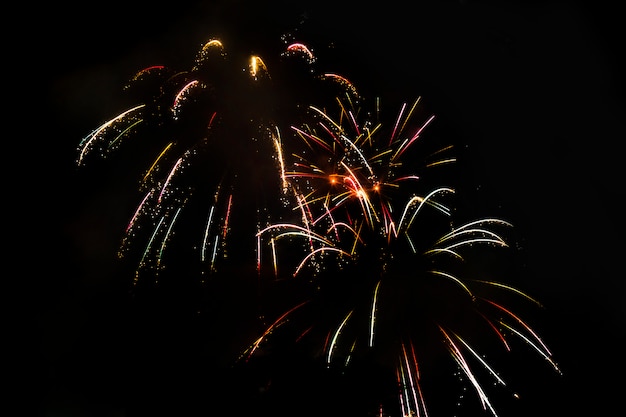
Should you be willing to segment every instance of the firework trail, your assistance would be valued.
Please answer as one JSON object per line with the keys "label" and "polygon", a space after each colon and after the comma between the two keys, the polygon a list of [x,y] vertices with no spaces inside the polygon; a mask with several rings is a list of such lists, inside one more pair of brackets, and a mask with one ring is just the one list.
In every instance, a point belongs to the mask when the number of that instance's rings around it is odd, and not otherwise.
{"label": "firework trail", "polygon": [[436,182],[439,174],[455,161],[452,146],[431,144],[425,134],[436,119],[423,109],[420,98],[401,104],[390,118],[378,101],[369,104],[346,77],[332,72],[316,72],[316,55],[303,43],[287,42],[277,61],[256,55],[231,57],[223,42],[212,38],[201,47],[192,69],[178,72],[158,65],[140,70],[127,86],[139,102],[102,124],[79,143],[77,163],[81,167],[97,157],[113,157],[123,145],[140,149],[134,162],[145,165],[139,182],[140,200],[127,225],[118,256],[136,259],[135,286],[152,276],[157,282],[164,270],[183,254],[194,259],[186,262],[209,287],[214,281],[246,277],[245,282],[260,288],[259,332],[242,350],[237,364],[248,364],[280,344],[305,351],[329,369],[350,370],[354,363],[389,364],[391,385],[395,386],[393,404],[385,398],[375,400],[379,416],[428,416],[429,365],[434,344],[448,354],[484,410],[498,416],[483,379],[516,396],[478,347],[480,339],[509,351],[520,344],[531,348],[559,372],[549,349],[528,323],[505,303],[512,298],[538,306],[538,301],[504,282],[482,277],[465,265],[472,254],[509,248],[504,234],[512,225],[498,218],[482,218],[460,223],[455,218],[454,187]]}

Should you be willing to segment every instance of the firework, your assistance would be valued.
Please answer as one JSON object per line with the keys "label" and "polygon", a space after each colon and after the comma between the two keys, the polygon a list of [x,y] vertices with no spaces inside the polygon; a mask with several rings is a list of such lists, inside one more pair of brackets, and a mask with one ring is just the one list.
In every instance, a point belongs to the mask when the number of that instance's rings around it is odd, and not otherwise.
{"label": "firework", "polygon": [[[467,277],[463,267],[466,253],[509,247],[502,233],[513,225],[498,218],[483,218],[456,225],[450,204],[455,189],[445,186],[430,187],[429,174],[455,161],[449,145],[417,159],[422,132],[433,120],[432,116],[412,121],[420,99],[411,104],[403,103],[396,118],[385,127],[375,113],[362,115],[347,102],[337,100],[337,117],[331,117],[327,111],[311,106],[314,123],[305,127],[292,127],[295,137],[304,143],[299,153],[293,153],[282,174],[294,196],[294,209],[299,215],[297,224],[282,223],[269,226],[259,232],[260,248],[265,248],[273,274],[286,265],[295,279],[301,274],[316,287],[315,296],[282,315],[250,349],[247,355],[252,355],[265,337],[279,327],[302,322],[304,316],[312,323],[305,334],[293,333],[298,344],[312,333],[316,340],[325,340],[320,352],[326,366],[343,368],[366,357],[372,362],[395,363],[400,400],[399,414],[404,416],[428,414],[420,370],[424,338],[436,337],[450,354],[464,377],[470,382],[483,408],[496,415],[496,411],[473,369],[478,366],[496,383],[506,387],[506,383],[463,334],[469,329],[483,328],[506,349],[510,349],[509,338],[518,338],[528,345],[560,372],[546,345],[522,319],[498,301],[497,291],[507,292],[538,306],[539,302],[519,290],[500,282]],[[281,247],[286,251],[285,260],[299,260],[292,266],[281,258]],[[298,240],[302,244],[300,257],[295,253]],[[323,329],[318,335],[312,331],[317,325]],[[404,162],[422,160],[421,164]]]}
{"label": "firework", "polygon": [[187,71],[175,71],[158,65],[137,72],[127,87],[139,102],[99,126],[79,143],[77,163],[80,167],[92,161],[92,156],[113,157],[123,147],[139,149],[134,163],[144,164],[139,180],[139,202],[126,227],[118,256],[136,259],[134,285],[153,277],[156,283],[166,270],[180,265],[197,273],[200,282],[210,285],[221,280],[236,280],[259,288],[258,335],[243,346],[236,364],[243,367],[279,347],[305,353],[327,370],[347,372],[355,366],[382,365],[384,377],[395,388],[393,406],[384,395],[374,404],[379,415],[428,416],[429,363],[437,363],[435,351],[449,354],[460,375],[471,385],[483,409],[497,415],[483,380],[498,384],[515,397],[493,364],[484,359],[482,344],[497,344],[507,351],[518,341],[538,353],[559,373],[550,351],[539,336],[508,304],[511,299],[539,306],[538,301],[504,282],[476,275],[466,264],[473,254],[509,248],[505,235],[511,224],[498,218],[482,218],[459,223],[454,213],[454,187],[438,183],[439,174],[455,161],[453,146],[433,144],[425,135],[435,118],[423,109],[420,98],[401,104],[389,118],[378,101],[369,104],[347,78],[333,72],[317,72],[315,53],[301,42],[287,42],[280,57],[269,61],[257,55],[231,57],[221,41],[213,38],[201,46],[193,66]]}

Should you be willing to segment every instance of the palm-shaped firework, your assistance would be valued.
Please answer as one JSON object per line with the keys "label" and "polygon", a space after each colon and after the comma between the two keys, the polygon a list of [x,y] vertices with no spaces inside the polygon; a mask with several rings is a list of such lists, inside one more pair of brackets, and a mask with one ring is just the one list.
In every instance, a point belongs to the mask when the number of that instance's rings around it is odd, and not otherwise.
{"label": "palm-shaped firework", "polygon": [[149,137],[150,145],[143,144],[145,169],[139,185],[143,196],[127,227],[119,256],[128,256],[139,245],[135,284],[150,276],[155,278],[185,248],[202,282],[245,277],[242,281],[259,285],[260,333],[242,348],[238,363],[244,366],[279,344],[304,351],[326,368],[349,370],[354,363],[385,364],[399,393],[394,406],[381,399],[375,412],[381,415],[427,415],[428,375],[420,372],[436,344],[441,345],[473,388],[484,408],[497,415],[480,378],[506,385],[503,379],[477,348],[476,333],[509,349],[509,338],[519,338],[557,368],[548,349],[528,324],[503,303],[512,296],[536,305],[536,300],[507,284],[469,276],[464,259],[476,250],[508,247],[503,232],[512,225],[500,219],[484,218],[456,224],[453,207],[454,188],[436,183],[437,171],[454,162],[451,145],[435,148],[422,137],[434,118],[423,111],[419,99],[402,104],[391,119],[381,115],[378,101],[369,107],[350,81],[339,74],[314,72],[316,58],[309,48],[299,43],[288,43],[273,67],[257,56],[231,58],[219,39],[203,44],[192,70],[177,72],[159,66],[141,70],[130,85],[142,102],[101,125],[79,144],[78,165],[86,164],[94,151],[104,157],[132,139]]}

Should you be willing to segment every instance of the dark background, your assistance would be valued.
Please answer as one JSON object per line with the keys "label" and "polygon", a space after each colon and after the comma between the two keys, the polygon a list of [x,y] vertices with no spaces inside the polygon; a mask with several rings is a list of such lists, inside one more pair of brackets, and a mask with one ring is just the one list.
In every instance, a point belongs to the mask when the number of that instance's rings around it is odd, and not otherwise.
{"label": "dark background", "polygon": [[[255,53],[277,43],[281,34],[298,29],[310,44],[334,45],[332,66],[375,94],[381,92],[410,100],[418,95],[425,97],[449,132],[465,145],[466,188],[476,192],[476,210],[507,218],[517,227],[524,287],[546,305],[539,326],[564,374],[557,379],[529,365],[524,401],[501,415],[611,415],[620,408],[625,367],[622,355],[626,332],[626,298],[622,260],[624,228],[620,202],[623,198],[624,80],[620,55],[623,37],[617,10],[597,2],[433,1],[366,3],[315,2],[311,4],[183,1],[169,4],[115,1],[97,5],[53,4],[29,7],[15,15],[22,22],[14,34],[5,35],[11,55],[6,79],[13,129],[7,136],[6,220],[10,233],[8,259],[16,265],[4,274],[11,287],[4,295],[10,303],[7,344],[18,349],[6,359],[17,370],[9,385],[17,389],[20,415],[52,416],[237,415],[257,412],[237,376],[224,377],[207,356],[207,322],[193,317],[193,300],[154,300],[149,307],[137,308],[128,297],[129,277],[114,260],[121,229],[136,202],[127,196],[134,183],[120,184],[115,178],[85,177],[75,169],[76,145],[91,130],[124,107],[123,84],[139,69],[156,63],[187,69],[202,43],[214,35]],[[284,395],[298,405],[293,414],[313,415],[317,401],[294,387]],[[327,408],[323,415],[334,415],[337,409]],[[483,415],[472,409],[463,415]]]}

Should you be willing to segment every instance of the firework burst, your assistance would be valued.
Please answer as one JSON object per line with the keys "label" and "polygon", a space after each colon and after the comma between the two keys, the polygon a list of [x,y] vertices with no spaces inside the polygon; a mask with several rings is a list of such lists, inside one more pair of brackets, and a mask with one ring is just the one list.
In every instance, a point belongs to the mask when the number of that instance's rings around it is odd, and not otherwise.
{"label": "firework burst", "polygon": [[514,339],[531,348],[559,371],[550,351],[532,328],[506,302],[512,298],[538,306],[538,301],[504,282],[480,277],[465,265],[476,251],[506,249],[508,222],[497,218],[482,218],[460,223],[455,218],[453,186],[438,183],[439,173],[455,161],[452,145],[435,146],[424,135],[436,119],[422,108],[420,98],[401,104],[392,118],[381,113],[380,102],[368,103],[348,79],[332,72],[317,73],[315,55],[304,43],[288,42],[279,58],[270,62],[257,55],[231,57],[222,42],[214,38],[203,45],[191,70],[175,71],[157,65],[139,71],[127,87],[139,101],[90,133],[79,143],[77,165],[90,163],[93,153],[103,158],[116,154],[123,145],[140,148],[136,162],[144,165],[139,184],[140,198],[126,228],[118,256],[136,259],[135,286],[152,276],[157,283],[164,270],[185,254],[184,268],[191,268],[204,284],[236,279],[262,289],[259,293],[259,331],[242,350],[236,364],[244,366],[269,353],[278,345],[304,351],[326,369],[347,372],[357,364],[388,366],[389,385],[395,387],[393,406],[384,395],[374,401],[378,415],[428,416],[429,368],[434,351],[448,353],[461,376],[473,389],[482,407],[497,416],[483,380],[496,383],[516,396],[480,349],[484,340],[510,350]]}
{"label": "firework burst", "polygon": [[[334,95],[345,88],[346,81],[330,74],[311,76],[293,71],[288,78],[281,76],[281,84],[275,85],[262,58],[258,56],[231,59],[219,40],[213,39],[202,46],[193,67],[186,71],[174,71],[162,66],[153,66],[140,70],[126,87],[140,102],[104,123],[84,138],[79,145],[77,164],[83,167],[95,153],[100,157],[112,157],[122,145],[140,147],[137,163],[143,163],[145,168],[140,181],[141,201],[128,224],[119,256],[127,256],[133,246],[140,245],[142,250],[137,268],[137,279],[144,271],[157,272],[165,267],[164,258],[181,213],[203,211],[206,219],[196,248],[205,275],[219,270],[219,262],[240,252],[228,244],[235,231],[246,230],[243,222],[255,222],[255,227],[268,222],[260,220],[271,205],[282,199],[280,178],[274,180],[277,165],[281,158],[275,154],[282,119],[296,119],[300,102],[308,102],[317,94]],[[302,44],[294,43],[287,46],[281,57],[283,66],[297,67],[300,61],[311,64],[315,61],[310,51]],[[149,138],[149,142],[137,143],[137,138]]]}
{"label": "firework burst", "polygon": [[[324,342],[318,352],[327,366],[344,368],[354,361],[395,362],[401,415],[428,415],[421,385],[420,369],[424,338],[435,337],[441,341],[477,394],[483,408],[496,415],[496,411],[473,370],[475,366],[482,367],[497,384],[507,384],[464,337],[468,329],[488,329],[493,339],[509,350],[508,337],[518,337],[534,349],[559,372],[548,348],[524,321],[499,302],[493,290],[508,292],[536,305],[537,301],[517,289],[499,282],[467,277],[463,266],[466,254],[477,250],[509,247],[502,233],[512,225],[498,218],[484,218],[456,225],[452,208],[454,189],[446,186],[432,186],[431,172],[455,161],[449,145],[423,155],[426,148],[418,149],[423,131],[433,120],[432,115],[413,121],[419,100],[403,104],[393,122],[385,127],[375,112],[362,115],[349,101],[337,100],[337,117],[330,117],[329,111],[310,106],[314,122],[304,127],[292,127],[293,135],[304,144],[285,164],[282,176],[293,194],[299,221],[293,224],[283,223],[270,225],[258,233],[261,248],[266,248],[273,273],[279,276],[278,269],[287,266],[295,279],[300,275],[314,286],[314,296],[280,316],[252,346],[247,354],[252,355],[265,338],[281,326],[287,327],[290,320],[299,325],[305,316],[312,324],[304,334],[293,333],[298,344],[311,333]],[[319,335],[311,330],[317,326],[323,329]]]}

